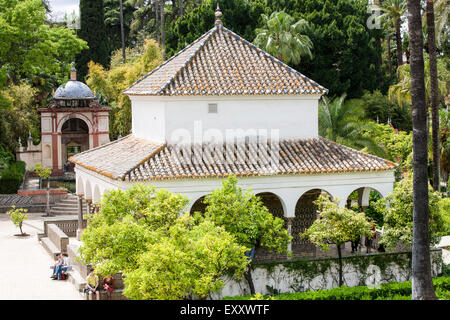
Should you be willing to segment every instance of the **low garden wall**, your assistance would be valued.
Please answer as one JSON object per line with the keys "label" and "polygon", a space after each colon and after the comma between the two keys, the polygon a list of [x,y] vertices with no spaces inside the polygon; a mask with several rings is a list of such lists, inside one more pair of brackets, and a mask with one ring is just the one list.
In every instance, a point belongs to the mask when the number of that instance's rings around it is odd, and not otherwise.
{"label": "low garden wall", "polygon": [[[314,291],[338,287],[338,261],[335,257],[331,259],[299,260],[292,260],[281,262],[275,262],[257,263],[252,273],[252,277],[256,292],[263,294],[272,294],[292,292]],[[343,258],[343,271],[344,285],[349,287],[360,286],[376,286],[383,283],[400,282],[411,280],[411,252],[396,252],[394,253],[379,253],[356,255]],[[246,280],[236,281],[228,277],[225,281],[225,286],[220,293],[212,296],[213,299],[220,299],[226,296],[246,295],[250,293]],[[432,275],[436,276],[441,273],[442,261],[442,249],[431,249],[432,263]]]}

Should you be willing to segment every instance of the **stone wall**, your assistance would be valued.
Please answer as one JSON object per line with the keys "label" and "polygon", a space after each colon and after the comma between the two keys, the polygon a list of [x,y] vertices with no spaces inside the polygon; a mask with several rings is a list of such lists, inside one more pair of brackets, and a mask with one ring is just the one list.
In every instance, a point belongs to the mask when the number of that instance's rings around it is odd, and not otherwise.
{"label": "stone wall", "polygon": [[[252,276],[256,292],[263,294],[309,291],[313,291],[338,287],[338,260],[334,259],[294,260],[279,262],[256,263]],[[344,285],[350,287],[363,285],[368,286],[375,286],[383,283],[407,281],[411,279],[411,252],[398,252],[396,253],[379,253],[351,256],[343,258]],[[246,280],[236,281],[228,277],[225,281],[225,286],[219,294],[213,294],[212,299],[220,299],[227,296],[245,295],[250,293]],[[433,249],[431,253],[432,259],[432,275],[436,276],[441,273],[442,253],[441,249]]]}

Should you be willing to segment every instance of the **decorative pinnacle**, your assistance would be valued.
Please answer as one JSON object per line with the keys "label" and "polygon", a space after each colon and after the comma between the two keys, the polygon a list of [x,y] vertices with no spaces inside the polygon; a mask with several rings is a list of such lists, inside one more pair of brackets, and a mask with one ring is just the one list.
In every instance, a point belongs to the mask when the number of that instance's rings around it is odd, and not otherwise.
{"label": "decorative pinnacle", "polygon": [[215,25],[218,26],[223,24],[221,20],[222,16],[222,12],[220,10],[219,3],[217,3],[217,8],[215,14],[216,19],[215,20]]}

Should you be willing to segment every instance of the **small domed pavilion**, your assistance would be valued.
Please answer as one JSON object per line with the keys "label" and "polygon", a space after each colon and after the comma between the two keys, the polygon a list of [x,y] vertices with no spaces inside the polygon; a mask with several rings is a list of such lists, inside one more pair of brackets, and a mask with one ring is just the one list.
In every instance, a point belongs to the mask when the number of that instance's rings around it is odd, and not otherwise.
{"label": "small domed pavilion", "polygon": [[62,174],[68,170],[73,170],[73,166],[67,161],[70,156],[102,145],[109,142],[109,107],[102,106],[97,100],[94,94],[86,84],[76,80],[76,70],[72,67],[69,81],[57,88],[51,101],[46,108],[37,109],[41,116],[41,144],[33,145],[32,140],[28,140],[27,148],[20,146],[17,156],[17,160],[26,162],[28,171],[34,167],[38,162],[52,169],[54,175]]}

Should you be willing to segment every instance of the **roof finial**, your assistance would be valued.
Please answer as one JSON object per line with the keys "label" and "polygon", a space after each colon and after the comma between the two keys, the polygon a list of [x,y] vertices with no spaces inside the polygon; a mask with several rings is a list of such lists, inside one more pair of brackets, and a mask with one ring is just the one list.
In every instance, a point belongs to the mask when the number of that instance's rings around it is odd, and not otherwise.
{"label": "roof finial", "polygon": [[215,26],[223,25],[222,20],[221,22],[222,12],[220,10],[219,3],[217,3],[217,8],[215,14]]}

